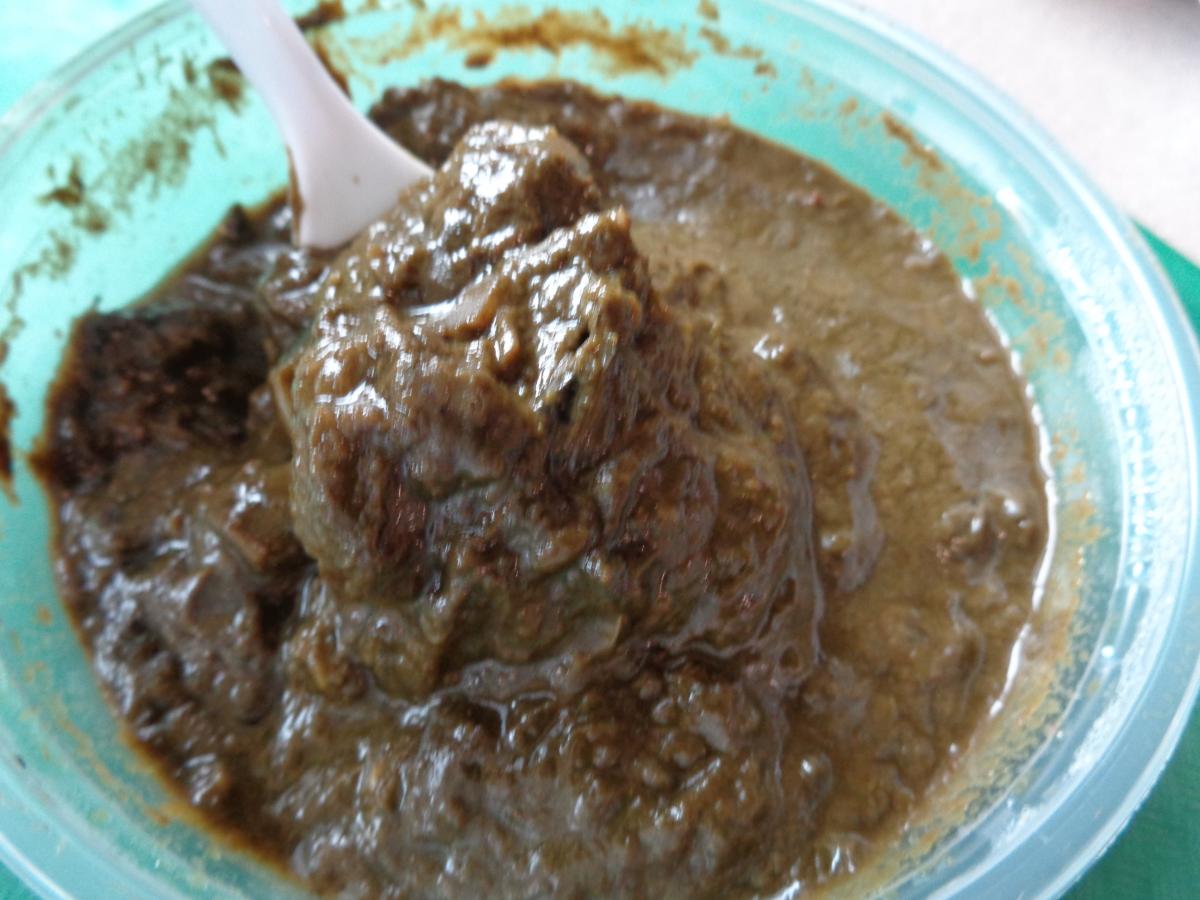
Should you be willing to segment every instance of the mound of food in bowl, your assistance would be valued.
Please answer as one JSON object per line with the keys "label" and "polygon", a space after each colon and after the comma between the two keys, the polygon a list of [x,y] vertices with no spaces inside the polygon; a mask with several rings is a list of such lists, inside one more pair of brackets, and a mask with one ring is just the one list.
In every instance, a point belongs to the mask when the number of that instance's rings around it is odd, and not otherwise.
{"label": "mound of food in bowl", "polygon": [[208,246],[151,295],[121,311],[79,319],[53,392],[37,462],[56,505],[60,589],[121,719],[197,810],[287,866],[316,891],[345,896],[746,896],[817,885],[852,870],[899,831],[1005,693],[1013,650],[1031,619],[1037,569],[1046,545],[1046,490],[1028,398],[1001,342],[945,257],[891,211],[815,162],[729,125],[559,82],[467,88],[440,80],[386,94],[371,111],[376,122],[437,169],[339,253],[294,249],[286,204],[232,210]]}

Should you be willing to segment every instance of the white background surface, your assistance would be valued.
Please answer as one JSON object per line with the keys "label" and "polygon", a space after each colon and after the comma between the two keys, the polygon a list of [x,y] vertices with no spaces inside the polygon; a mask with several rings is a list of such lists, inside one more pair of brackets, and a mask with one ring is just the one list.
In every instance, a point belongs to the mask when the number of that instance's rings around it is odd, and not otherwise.
{"label": "white background surface", "polygon": [[1120,207],[1195,261],[1200,261],[1200,3],[1195,0],[855,0],[859,4],[922,35],[973,68],[1016,101],[1052,134]]}

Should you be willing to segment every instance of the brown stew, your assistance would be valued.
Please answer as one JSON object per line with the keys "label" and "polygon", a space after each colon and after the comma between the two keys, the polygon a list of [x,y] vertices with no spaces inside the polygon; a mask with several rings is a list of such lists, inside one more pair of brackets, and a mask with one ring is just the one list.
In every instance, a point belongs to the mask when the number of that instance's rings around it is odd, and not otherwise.
{"label": "brown stew", "polygon": [[467,88],[439,81],[386,95],[372,112],[381,125],[440,169],[336,257],[293,250],[283,205],[252,215],[235,208],[205,251],[141,304],[79,320],[50,405],[40,464],[56,503],[61,588],[120,716],[197,809],[287,864],[316,890],[347,896],[732,896],[817,884],[859,866],[875,845],[893,838],[1001,695],[1046,539],[1046,499],[1030,411],[1008,355],[944,257],[889,210],[816,163],[730,126],[560,83]]}

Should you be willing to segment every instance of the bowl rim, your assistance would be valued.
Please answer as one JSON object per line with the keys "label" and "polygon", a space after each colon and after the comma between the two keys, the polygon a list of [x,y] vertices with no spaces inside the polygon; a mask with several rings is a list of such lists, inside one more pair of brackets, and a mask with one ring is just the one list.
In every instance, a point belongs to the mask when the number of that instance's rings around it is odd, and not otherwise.
{"label": "bowl rim", "polygon": [[[1083,208],[1106,241],[1106,248],[1137,287],[1140,295],[1158,300],[1144,309],[1163,348],[1169,351],[1169,368],[1179,392],[1186,458],[1197,461],[1196,423],[1200,420],[1200,344],[1179,298],[1157,260],[1129,218],[1115,206],[1047,132],[1002,91],[946,51],[879,12],[860,8],[845,0],[753,0],[764,7],[803,18],[815,12],[826,24],[860,33],[902,52],[957,109],[987,123],[989,131],[999,130],[1024,157],[1036,159]],[[1190,670],[1155,667],[1129,713],[1129,722],[1140,716],[1138,733],[1141,744],[1106,783],[1117,800],[1099,814],[1092,808],[1092,829],[1060,850],[1070,854],[1051,880],[1032,886],[1036,896],[1059,896],[1075,883],[1115,840],[1150,793],[1180,741],[1200,691],[1200,616],[1184,617],[1177,609],[1157,663],[1179,644],[1196,650]],[[16,142],[68,98],[79,83],[146,34],[191,12],[187,0],[162,0],[98,39],[37,83],[0,116],[0,159]],[[46,897],[65,897],[52,872],[37,864],[23,848],[30,830],[17,834],[0,830],[0,862],[35,892]],[[1187,555],[1180,568],[1181,604],[1190,596],[1200,602],[1200,481],[1186,473],[1188,519],[1185,544]],[[1155,700],[1173,701],[1171,716],[1145,714],[1151,686]],[[76,854],[85,865],[91,852],[69,842],[63,855]],[[0,759],[0,787],[14,787],[8,765]],[[1132,728],[1119,733],[1112,746],[1128,743]],[[962,887],[957,878],[945,887]]]}

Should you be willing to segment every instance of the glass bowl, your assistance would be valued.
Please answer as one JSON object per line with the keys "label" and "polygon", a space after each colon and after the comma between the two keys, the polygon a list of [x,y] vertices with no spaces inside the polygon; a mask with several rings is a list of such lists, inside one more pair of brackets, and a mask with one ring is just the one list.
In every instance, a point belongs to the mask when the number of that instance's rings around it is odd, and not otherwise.
{"label": "glass bowl", "polygon": [[[908,896],[969,892],[972,897],[1042,896],[1062,892],[1110,843],[1147,793],[1176,744],[1200,683],[1200,593],[1196,579],[1198,349],[1176,299],[1134,231],[1042,133],[976,77],[914,38],[863,13],[822,0],[625,3],[600,15],[578,0],[512,6],[481,0],[446,5],[371,1],[318,33],[328,57],[348,73],[356,101],[365,105],[385,87],[437,75],[476,84],[505,75],[569,77],[697,113],[719,115],[824,161],[895,208],[950,256],[1027,374],[1044,431],[1045,464],[1054,474],[1052,547],[1043,573],[1037,626],[1023,645],[1023,672],[966,757],[903,837],[833,893]],[[150,288],[209,233],[231,202],[261,200],[285,182],[286,159],[261,104],[208,64],[222,53],[181,0],[173,0],[109,36],[35,90],[0,122],[0,378],[15,403],[13,494],[0,505],[0,858],[45,896],[284,896],[301,890],[263,863],[207,835],[122,737],[54,593],[47,505],[22,456],[41,428],[41,404],[72,319],[89,308],[117,307]],[[513,45],[496,53],[488,41],[503,33]]]}

